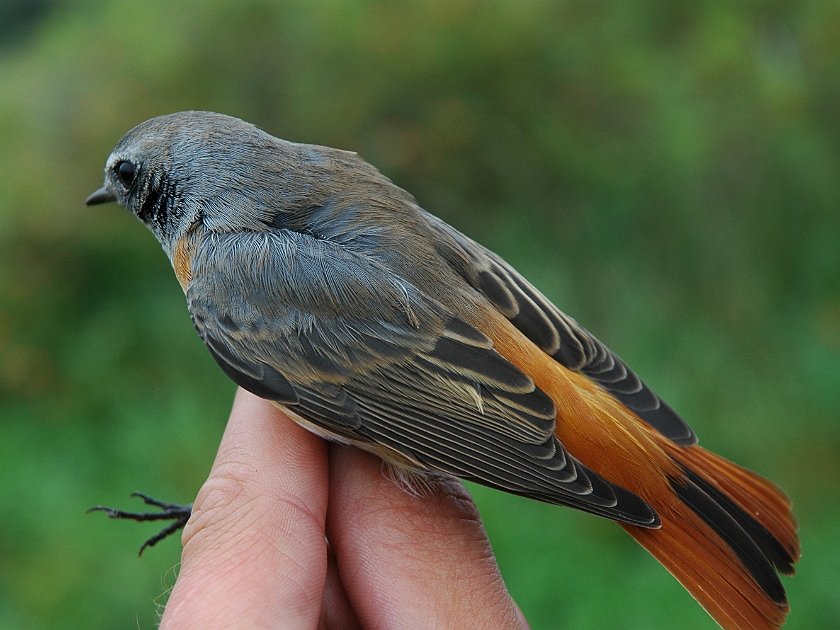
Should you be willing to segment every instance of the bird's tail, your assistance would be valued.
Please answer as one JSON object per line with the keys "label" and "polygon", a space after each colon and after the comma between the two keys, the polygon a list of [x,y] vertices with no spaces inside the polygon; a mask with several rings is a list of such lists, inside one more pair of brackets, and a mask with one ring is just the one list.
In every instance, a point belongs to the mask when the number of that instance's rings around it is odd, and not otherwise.
{"label": "bird's tail", "polygon": [[611,394],[580,373],[564,369],[545,354],[537,351],[515,329],[498,327],[492,341],[504,356],[518,358],[518,366],[533,378],[537,386],[550,396],[557,406],[556,436],[575,458],[604,479],[641,497],[657,512],[662,526],[657,529],[622,524],[623,528],[669,570],[725,630],[770,630],[781,626],[789,610],[786,595],[777,573],[791,574],[800,554],[796,523],[789,500],[780,489],[767,480],[700,447],[678,445],[630,411]]}
{"label": "bird's tail", "polygon": [[790,502],[781,490],[769,481],[702,448],[660,444],[679,467],[680,474],[669,477],[673,492],[668,501],[655,506],[662,522],[661,528],[653,530],[626,525],[621,526],[672,573],[718,623],[725,630],[772,629],[782,625],[789,610],[785,592],[776,572],[791,574],[800,553],[796,521],[792,514]]}

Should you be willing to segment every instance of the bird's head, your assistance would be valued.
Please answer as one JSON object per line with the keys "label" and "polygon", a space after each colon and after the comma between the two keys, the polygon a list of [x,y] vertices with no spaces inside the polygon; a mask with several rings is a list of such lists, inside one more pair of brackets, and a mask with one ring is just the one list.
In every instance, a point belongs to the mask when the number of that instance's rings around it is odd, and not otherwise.
{"label": "bird's head", "polygon": [[124,206],[150,228],[171,257],[177,241],[199,223],[213,231],[262,230],[267,226],[282,227],[284,222],[291,222],[305,208],[322,202],[326,194],[327,175],[335,169],[335,161],[354,155],[341,151],[280,140],[239,119],[211,112],[186,111],[150,119],[133,128],[119,141],[106,162],[104,186],[87,198],[86,204],[91,205],[115,201]]}

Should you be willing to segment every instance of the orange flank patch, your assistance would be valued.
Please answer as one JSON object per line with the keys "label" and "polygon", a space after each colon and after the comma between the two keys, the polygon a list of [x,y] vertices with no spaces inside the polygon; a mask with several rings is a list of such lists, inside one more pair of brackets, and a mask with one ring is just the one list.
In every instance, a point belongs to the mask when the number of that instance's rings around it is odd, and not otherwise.
{"label": "orange flank patch", "polygon": [[185,294],[191,280],[192,268],[192,234],[190,232],[177,242],[172,260],[172,264],[177,278]]}

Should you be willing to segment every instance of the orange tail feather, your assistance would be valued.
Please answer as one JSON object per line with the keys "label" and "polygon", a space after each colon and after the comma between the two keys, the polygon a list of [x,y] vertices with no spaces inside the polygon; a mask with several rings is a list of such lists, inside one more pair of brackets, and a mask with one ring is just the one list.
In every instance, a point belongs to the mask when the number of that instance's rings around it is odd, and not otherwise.
{"label": "orange tail feather", "polygon": [[[799,559],[801,551],[798,535],[798,523],[793,515],[791,502],[780,488],[768,480],[720,456],[700,447],[685,448],[671,447],[672,457],[726,495],[747,513],[767,529],[786,551],[791,560],[790,565]],[[777,569],[786,574],[793,575],[793,566],[785,567],[777,565]]]}
{"label": "orange tail feather", "polygon": [[787,605],[774,602],[764,594],[733,555],[717,538],[713,531],[689,511],[685,509],[685,513],[661,514],[662,528],[658,530],[647,530],[627,525],[621,526],[663,565],[691,594],[724,630],[773,629],[781,627],[788,611]]}
{"label": "orange tail feather", "polygon": [[796,519],[792,516],[790,500],[773,483],[698,446],[680,446],[655,430],[583,374],[566,370],[538,350],[505,320],[493,329],[496,348],[530,376],[555,401],[558,411],[556,432],[559,439],[577,459],[609,481],[631,491],[648,502],[662,519],[660,529],[646,529],[624,524],[623,528],[678,579],[720,626],[727,630],[771,630],[781,627],[789,610],[785,592],[776,572],[791,574],[800,554]]}
{"label": "orange tail feather", "polygon": [[559,402],[558,436],[581,461],[612,481],[643,497],[659,513],[661,529],[647,529],[626,525],[621,526],[679,580],[719,625],[727,630],[771,630],[781,627],[789,610],[785,593],[776,571],[790,574],[800,553],[796,521],[792,515],[790,501],[773,483],[702,448],[680,446],[658,433],[597,387],[576,374],[567,374],[564,382],[574,384],[571,389],[556,377],[548,384]]}
{"label": "orange tail feather", "polygon": [[[799,557],[800,551],[796,525],[788,498],[770,482],[700,447],[682,447],[660,444],[686,472],[687,479],[672,482],[677,491],[666,503],[655,506],[663,523],[660,530],[648,530],[626,525],[621,526],[672,573],[723,629],[730,630],[768,630],[778,628],[783,624],[789,609],[781,584],[775,584],[773,567],[785,573],[792,573],[792,565]],[[753,547],[726,532],[739,526],[742,520],[745,526],[741,528],[756,543]],[[692,494],[705,494],[723,511],[707,506],[692,504]]]}

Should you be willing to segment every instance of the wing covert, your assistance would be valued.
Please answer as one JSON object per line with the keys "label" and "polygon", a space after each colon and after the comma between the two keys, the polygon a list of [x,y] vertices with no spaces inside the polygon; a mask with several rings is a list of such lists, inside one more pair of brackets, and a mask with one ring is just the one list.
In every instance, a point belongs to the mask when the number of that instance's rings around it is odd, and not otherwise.
{"label": "wing covert", "polygon": [[434,227],[448,235],[457,245],[457,251],[444,238],[438,241],[438,251],[456,272],[481,293],[527,337],[544,351],[566,368],[583,373],[601,386],[629,409],[661,433],[679,445],[687,446],[697,444],[697,438],[690,426],[649,388],[624,362],[595,337],[554,305],[498,255],[469,239],[432,215],[427,215]]}
{"label": "wing covert", "polygon": [[[193,280],[188,291],[188,302],[197,330],[222,368],[235,382],[263,397],[282,402],[304,418],[353,443],[377,445],[397,453],[421,469],[435,469],[524,496],[570,506],[616,520],[649,527],[659,524],[656,514],[641,498],[607,482],[573,458],[554,435],[556,409],[552,400],[525,374],[494,350],[489,338],[413,287],[339,245],[280,230],[271,234],[262,233],[215,236],[212,246],[202,247],[193,264]],[[363,279],[365,300],[356,295],[346,276]],[[320,291],[329,296],[329,310],[308,300]],[[221,263],[231,266],[223,275],[201,269],[217,269]],[[293,239],[293,245],[272,243],[271,239]],[[261,258],[247,258],[242,252],[262,252]],[[343,277],[341,289],[330,284]],[[257,239],[259,243],[246,243],[239,239]],[[304,283],[307,291],[292,290]],[[221,261],[236,255],[235,263]]]}

